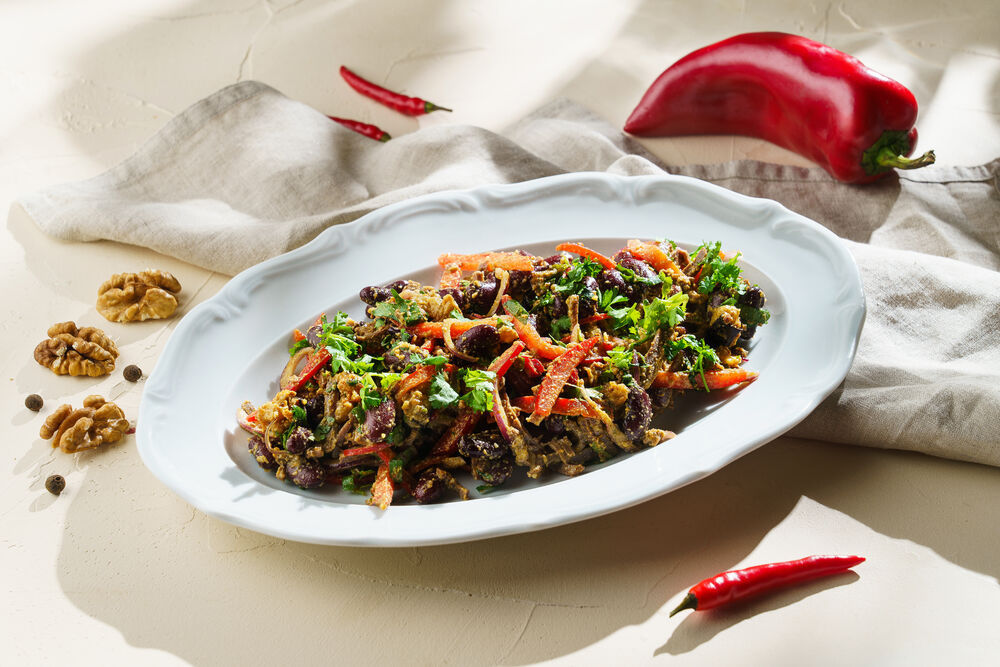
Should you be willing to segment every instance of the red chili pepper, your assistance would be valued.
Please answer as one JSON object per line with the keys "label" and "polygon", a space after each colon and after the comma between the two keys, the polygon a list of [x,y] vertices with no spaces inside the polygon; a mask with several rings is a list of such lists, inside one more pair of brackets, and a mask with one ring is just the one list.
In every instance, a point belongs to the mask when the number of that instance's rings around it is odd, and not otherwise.
{"label": "red chili pepper", "polygon": [[866,559],[858,556],[811,556],[797,560],[761,565],[725,572],[704,580],[693,587],[678,607],[671,612],[670,617],[684,609],[706,610],[778,588],[844,572]]}
{"label": "red chili pepper", "polygon": [[340,74],[350,86],[358,92],[375,100],[386,106],[406,115],[415,116],[427,114],[438,110],[451,112],[451,109],[439,106],[417,97],[409,97],[382,87],[361,77],[344,66],[340,66]]}
{"label": "red chili pepper", "polygon": [[911,169],[934,163],[933,150],[915,159],[907,159],[916,142],[917,103],[912,93],[901,84],[871,70],[854,57],[804,37],[776,32],[744,33],[690,53],[663,72],[649,88],[625,124],[625,131],[642,136],[733,134],[763,138],[812,159],[840,181],[860,183],[874,181],[894,168]]}
{"label": "red chili pepper", "polygon": [[358,133],[373,139],[383,142],[389,141],[392,137],[376,125],[365,123],[355,120],[331,116],[327,116],[332,120]]}

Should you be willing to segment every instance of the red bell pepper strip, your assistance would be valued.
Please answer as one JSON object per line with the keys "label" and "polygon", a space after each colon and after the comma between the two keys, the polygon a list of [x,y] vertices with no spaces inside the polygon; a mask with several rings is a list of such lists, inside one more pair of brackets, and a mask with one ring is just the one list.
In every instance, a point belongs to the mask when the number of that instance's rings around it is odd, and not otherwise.
{"label": "red bell pepper strip", "polygon": [[430,452],[430,456],[440,456],[453,454],[457,449],[459,442],[464,435],[472,431],[483,413],[478,412],[465,408],[460,408],[456,417],[449,428],[434,446]]}
{"label": "red bell pepper strip", "polygon": [[652,383],[653,387],[684,390],[691,389],[701,389],[716,390],[742,383],[752,382],[758,377],[758,373],[740,368],[731,368],[704,372],[704,383],[702,383],[701,375],[695,374],[693,382],[690,374],[686,372],[676,372],[662,371],[658,372]]}
{"label": "red bell pepper strip", "polygon": [[[591,405],[585,401],[579,399],[567,398],[557,398],[551,410],[551,414],[571,416],[597,417],[597,413],[593,409]],[[512,406],[524,412],[533,412],[536,407],[536,396],[522,396],[510,400]]]}
{"label": "red bell pepper strip", "polygon": [[531,271],[536,257],[514,252],[487,252],[471,254],[460,254],[446,253],[439,256],[437,261],[440,267],[446,267],[451,264],[458,264],[462,270],[471,271],[477,270],[484,265],[490,270],[497,268],[508,270],[514,270]]}
{"label": "red bell pepper strip", "polygon": [[671,612],[670,617],[684,609],[706,610],[769,591],[822,577],[843,573],[864,561],[865,557],[853,556],[840,557],[834,556],[812,556],[800,559],[756,566],[725,572],[704,580],[692,587],[680,605]]}
{"label": "red bell pepper strip", "polygon": [[395,388],[395,393],[397,397],[401,397],[413,390],[431,381],[437,371],[435,367],[431,365],[422,364],[398,382]]}
{"label": "red bell pepper strip", "polygon": [[390,462],[392,458],[391,454],[386,451],[377,452],[382,461],[377,471],[375,480],[371,488],[371,496],[367,502],[370,505],[376,505],[382,510],[386,510],[391,504],[395,488],[393,482],[390,472]]}
{"label": "red bell pepper strip", "polygon": [[600,264],[607,269],[615,269],[616,263],[612,260],[598,252],[584,246],[581,244],[568,242],[562,243],[556,246],[556,251],[564,251],[574,253]]}
{"label": "red bell pepper strip", "polygon": [[384,105],[406,115],[413,116],[423,115],[438,110],[451,112],[451,109],[439,106],[420,98],[407,96],[387,89],[361,77],[346,67],[341,65],[340,73],[346,82],[355,90],[363,95],[367,96]]}
{"label": "red bell pepper strip", "polygon": [[331,357],[330,353],[324,348],[309,354],[303,371],[297,377],[293,377],[282,389],[286,390],[297,391],[311,379],[330,361]]}
{"label": "red bell pepper strip", "polygon": [[364,123],[360,121],[332,116],[328,116],[329,119],[338,123],[352,130],[369,138],[382,142],[388,142],[392,137],[386,132],[377,126],[372,124]]}
{"label": "red bell pepper strip", "polygon": [[[488,317],[474,320],[455,320],[451,322],[450,332],[453,337],[457,336],[476,326],[488,324],[494,326],[500,323],[500,318],[492,317]],[[425,338],[443,338],[443,322],[424,322],[419,324],[409,327],[409,332],[415,336]]]}
{"label": "red bell pepper strip", "polygon": [[350,457],[371,454],[378,454],[390,448],[391,444],[387,442],[381,442],[371,445],[347,449],[346,449],[341,452],[342,456],[346,457]]}
{"label": "red bell pepper strip", "polygon": [[588,317],[587,317],[580,320],[580,324],[588,324],[597,322],[605,320],[610,318],[610,315],[607,313],[597,313]]}
{"label": "red bell pepper strip", "polygon": [[549,415],[563,387],[581,360],[585,358],[592,348],[596,345],[600,338],[596,336],[569,346],[561,356],[553,361],[541,383],[537,396],[536,405],[534,410],[527,420],[536,425]]}
{"label": "red bell pepper strip", "polygon": [[305,334],[298,329],[293,329],[292,340],[294,344],[306,338]]}
{"label": "red bell pepper strip", "polygon": [[456,263],[452,263],[445,267],[439,282],[440,289],[459,288],[461,284],[462,274],[462,270],[460,265]]}
{"label": "red bell pepper strip", "polygon": [[566,351],[566,348],[558,346],[543,338],[537,331],[525,318],[524,322],[515,315],[515,307],[510,305],[512,300],[506,295],[502,301],[503,308],[511,317],[511,324],[518,336],[527,346],[533,352],[538,356],[547,359],[555,359]]}
{"label": "red bell pepper strip", "polygon": [[664,270],[674,277],[678,277],[684,275],[680,268],[662,249],[658,244],[631,239],[627,243],[627,250],[633,256],[646,262],[656,270]]}
{"label": "red bell pepper strip", "polygon": [[648,89],[624,125],[627,132],[642,136],[733,134],[763,138],[813,160],[839,181],[861,183],[874,181],[895,168],[910,169],[934,163],[933,150],[913,160],[907,158],[916,143],[917,102],[913,94],[901,84],[866,67],[859,59],[804,37],[776,32],[741,34],[694,51],[665,70]]}
{"label": "red bell pepper strip", "polygon": [[510,347],[493,360],[487,370],[494,372],[498,380],[502,378],[519,354],[525,349],[525,344],[519,340],[513,342]]}
{"label": "red bell pepper strip", "polygon": [[539,377],[544,374],[545,370],[544,364],[539,360],[537,358],[524,356],[522,357],[525,372],[529,378]]}

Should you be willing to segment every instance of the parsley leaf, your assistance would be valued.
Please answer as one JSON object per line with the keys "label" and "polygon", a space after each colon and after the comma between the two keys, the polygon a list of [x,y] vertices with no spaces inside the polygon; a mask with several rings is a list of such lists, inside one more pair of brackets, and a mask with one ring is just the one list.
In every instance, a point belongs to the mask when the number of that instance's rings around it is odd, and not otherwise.
{"label": "parsley leaf", "polygon": [[497,373],[490,371],[482,371],[474,369],[466,370],[463,378],[467,392],[461,396],[461,400],[475,411],[484,412],[492,410],[493,404],[493,391]]}
{"label": "parsley leaf", "polygon": [[428,397],[431,406],[437,409],[445,408],[455,404],[459,399],[459,395],[449,383],[446,374],[438,372],[433,376]]}
{"label": "parsley leaf", "polygon": [[768,310],[746,306],[740,308],[740,319],[744,325],[760,325],[765,324],[769,321],[770,313]]}
{"label": "parsley leaf", "polygon": [[704,294],[719,291],[728,292],[732,294],[743,294],[746,290],[746,282],[741,278],[742,272],[737,263],[740,253],[728,260],[724,260],[721,255],[721,241],[713,244],[704,244],[698,248],[698,253],[704,250],[705,255],[702,261],[701,277],[698,282],[697,288],[699,293]]}
{"label": "parsley leaf", "polygon": [[627,350],[623,347],[619,346],[609,350],[607,354],[613,365],[622,371],[628,374],[633,358],[633,353],[631,350]]}
{"label": "parsley leaf", "polygon": [[395,323],[402,327],[419,323],[427,319],[425,314],[415,302],[403,299],[396,290],[392,290],[390,299],[380,302],[374,307],[373,314],[376,326],[382,327],[388,320]]}
{"label": "parsley leaf", "polygon": [[701,375],[704,388],[708,391],[707,383],[704,375],[706,368],[711,368],[721,363],[714,349],[703,340],[696,338],[690,333],[675,340],[669,341],[666,346],[666,356],[668,360],[674,359],[678,354],[685,353],[685,369]]}
{"label": "parsley leaf", "polygon": [[378,389],[372,374],[365,374],[362,378],[360,393],[360,404],[363,410],[368,410],[377,407],[381,404],[382,398],[378,393]]}
{"label": "parsley leaf", "polygon": [[307,413],[300,405],[294,405],[291,407],[291,411],[295,420],[302,423],[306,422],[307,418]]}
{"label": "parsley leaf", "polygon": [[688,300],[687,294],[680,292],[665,298],[652,298],[644,307],[642,318],[632,329],[638,340],[633,343],[631,347],[634,348],[649,339],[660,329],[669,330],[685,319]]}
{"label": "parsley leaf", "polygon": [[298,351],[310,345],[309,341],[305,338],[301,339],[302,340],[297,341],[290,347],[288,351],[290,356],[294,356]]}

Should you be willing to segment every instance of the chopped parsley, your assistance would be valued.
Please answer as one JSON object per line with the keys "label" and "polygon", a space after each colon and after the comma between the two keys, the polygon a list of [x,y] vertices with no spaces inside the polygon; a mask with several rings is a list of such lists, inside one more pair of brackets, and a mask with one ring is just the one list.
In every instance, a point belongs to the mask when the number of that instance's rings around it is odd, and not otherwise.
{"label": "chopped parsley", "polygon": [[629,330],[638,339],[631,345],[633,349],[653,337],[659,329],[670,330],[685,319],[688,300],[687,294],[680,292],[665,298],[654,297],[645,305],[641,319]]}
{"label": "chopped parsley", "polygon": [[713,244],[704,244],[696,250],[699,255],[703,250],[705,255],[701,262],[702,266],[701,275],[697,285],[698,293],[707,294],[713,292],[727,292],[731,294],[742,294],[746,291],[747,283],[741,277],[742,271],[736,263],[742,254],[738,253],[733,257],[724,261],[721,252],[721,241]]}
{"label": "chopped parsley", "polygon": [[496,376],[496,372],[471,369],[465,371],[463,378],[467,393],[461,396],[461,400],[474,410],[480,412],[486,412],[492,410],[493,404],[493,392]]}
{"label": "chopped parsley", "polygon": [[446,408],[456,403],[459,399],[459,395],[450,384],[445,373],[438,372],[433,376],[430,386],[428,397],[431,406],[437,409]]}
{"label": "chopped parsley", "polygon": [[375,305],[373,312],[376,326],[382,327],[388,322],[392,322],[402,327],[416,324],[426,320],[426,315],[415,302],[403,299],[396,290],[392,290],[390,298]]}
{"label": "chopped parsley", "polygon": [[679,354],[684,353],[685,369],[701,376],[704,388],[708,392],[708,386],[705,377],[706,366],[709,369],[721,363],[714,349],[703,340],[688,334],[677,339],[668,342],[666,348],[666,356],[669,361],[673,359]]}

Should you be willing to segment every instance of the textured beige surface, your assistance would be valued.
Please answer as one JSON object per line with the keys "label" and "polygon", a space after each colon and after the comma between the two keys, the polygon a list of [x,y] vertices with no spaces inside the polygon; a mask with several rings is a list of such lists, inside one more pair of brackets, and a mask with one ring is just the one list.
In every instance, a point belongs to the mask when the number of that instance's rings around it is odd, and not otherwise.
{"label": "textured beige surface", "polygon": [[[158,268],[172,272],[184,286],[178,317],[219,289],[225,278],[151,252],[108,243],[70,244],[47,239],[22,217],[11,215],[0,250],[5,317],[1,322],[3,453],[0,490],[0,664],[342,664],[380,656],[388,664],[968,664],[988,664],[1000,651],[1000,533],[996,528],[1000,470],[915,455],[780,439],[693,486],[614,515],[544,532],[449,547],[391,550],[324,548],[280,542],[208,519],[168,492],[143,468],[130,437],[106,450],[64,456],[36,435],[45,413],[95,392],[115,401],[134,419],[143,387],[123,381],[120,369],[132,362],[149,372],[177,319],[124,325],[105,322],[95,310],[97,286],[113,272]],[[2,4],[0,16],[0,202],[54,182],[90,177],[124,158],[181,108],[237,79],[258,78],[326,112],[377,123],[395,135],[438,123],[464,122],[499,130],[554,97],[569,96],[620,125],[648,83],[671,61],[696,47],[737,32],[767,28],[798,32],[841,47],[909,86],[921,101],[921,146],[936,148],[942,163],[972,165],[995,158],[1000,148],[1000,12],[995,3],[699,3],[259,2],[97,1]],[[721,613],[666,617],[690,585],[719,569],[822,552],[855,552],[870,558],[854,575],[817,583]],[[52,321],[103,327],[119,344],[118,370],[104,379],[56,378],[31,360],[31,351]],[[802,164],[795,156],[753,139],[687,138],[643,142],[667,163],[717,161],[744,157]],[[362,69],[375,79],[457,109],[454,113],[409,120],[349,93],[335,72],[341,62]],[[42,488],[46,475],[64,474],[68,489],[56,499]],[[24,396],[35,391],[46,398],[41,415],[23,408]]]}

